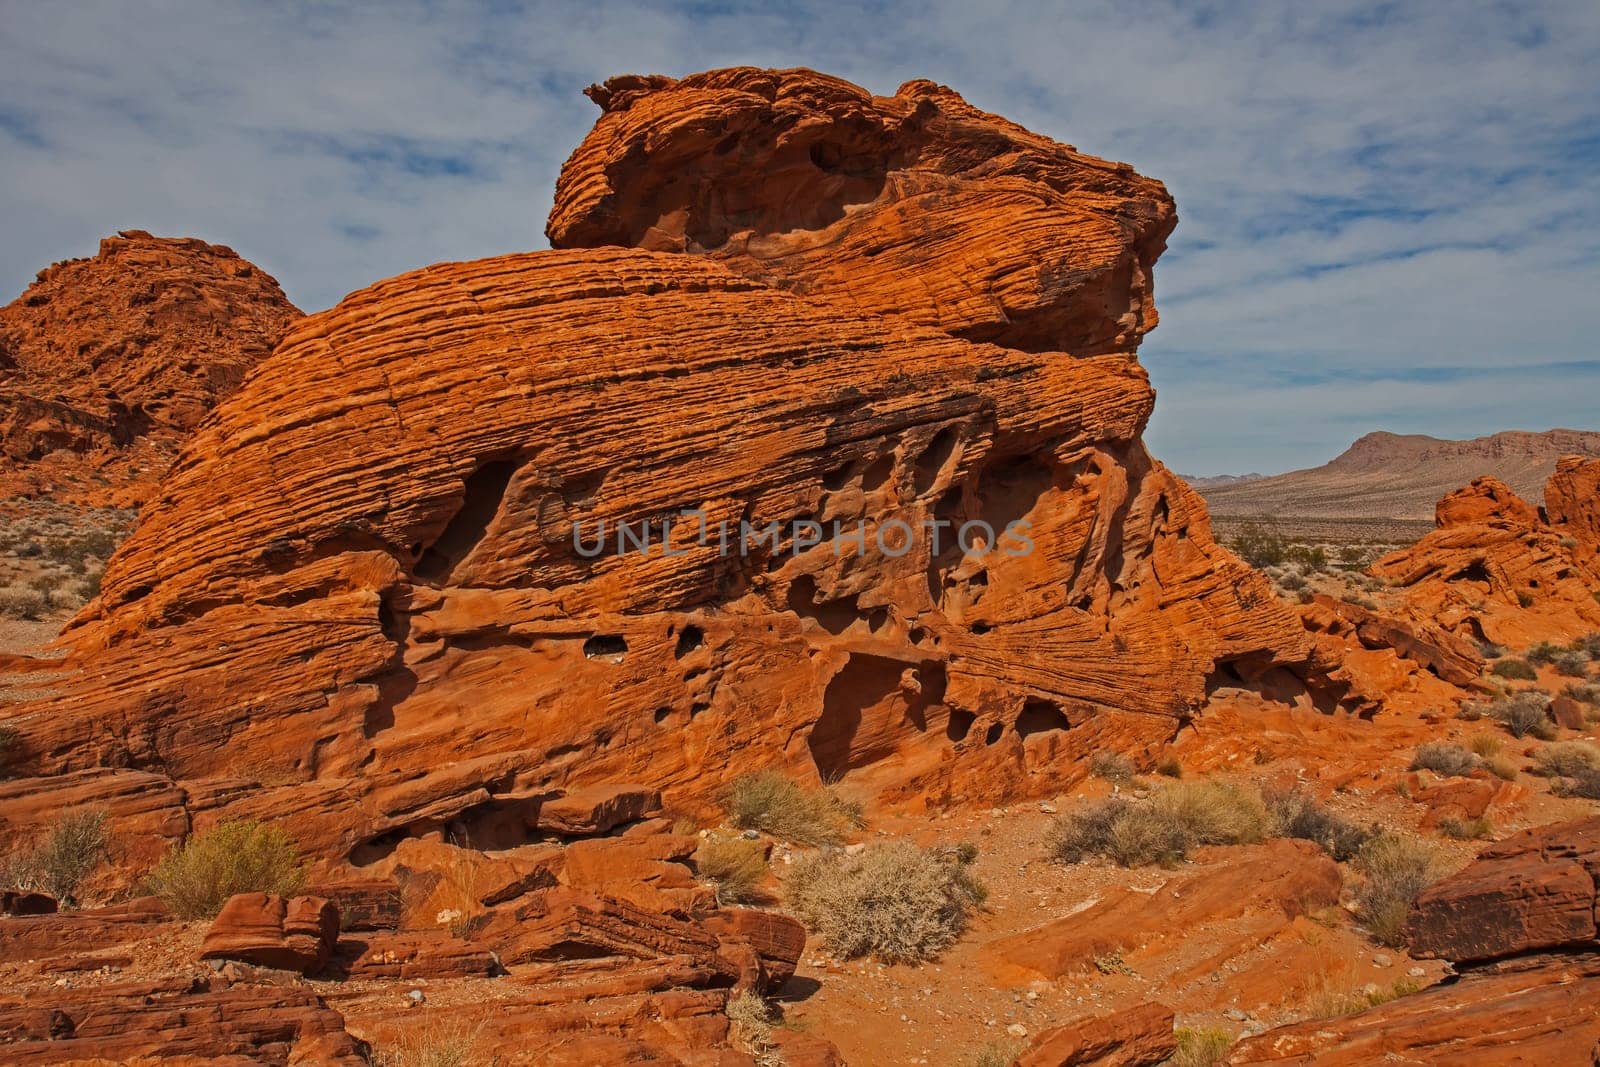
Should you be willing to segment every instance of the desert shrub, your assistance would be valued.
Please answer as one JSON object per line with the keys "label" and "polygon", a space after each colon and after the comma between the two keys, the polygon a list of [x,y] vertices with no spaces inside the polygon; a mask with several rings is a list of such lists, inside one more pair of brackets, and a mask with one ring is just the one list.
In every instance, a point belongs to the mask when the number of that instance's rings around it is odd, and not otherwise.
{"label": "desert shrub", "polygon": [[1586,742],[1572,741],[1542,745],[1533,755],[1536,772],[1553,777],[1571,777],[1590,770],[1600,770],[1600,748]]}
{"label": "desert shrub", "polygon": [[1484,659],[1497,659],[1506,655],[1506,649],[1496,643],[1485,640],[1478,643],[1478,648],[1480,653]]}
{"label": "desert shrub", "polygon": [[1235,1040],[1228,1031],[1216,1028],[1193,1029],[1189,1028],[1177,1028],[1174,1033],[1176,1048],[1174,1055],[1166,1061],[1167,1067],[1213,1067],[1222,1063]]}
{"label": "desert shrub", "polygon": [[1589,656],[1586,652],[1578,651],[1567,651],[1558,654],[1553,661],[1553,666],[1557,673],[1565,677],[1586,678],[1590,661]]}
{"label": "desert shrub", "polygon": [[1167,753],[1160,758],[1155,765],[1156,772],[1165,777],[1176,779],[1182,777],[1183,771],[1181,762],[1175,754]]}
{"label": "desert shrub", "polygon": [[1135,770],[1131,761],[1125,756],[1116,752],[1107,750],[1095,753],[1091,758],[1090,766],[1091,774],[1097,777],[1116,784],[1126,784],[1132,780]]}
{"label": "desert shrub", "polygon": [[193,836],[165,856],[146,880],[147,891],[162,899],[175,914],[186,919],[214,917],[228,899],[238,893],[257,892],[290,895],[303,885],[305,871],[293,842],[283,830],[254,821],[224,822]]}
{"label": "desert shrub", "polygon": [[1564,695],[1578,702],[1592,705],[1600,705],[1600,684],[1582,684],[1574,683],[1568,685],[1564,690]]}
{"label": "desert shrub", "polygon": [[1587,635],[1574,643],[1575,647],[1580,648],[1589,654],[1591,658],[1600,659],[1600,632],[1595,632]]}
{"label": "desert shrub", "polygon": [[1385,831],[1375,836],[1360,848],[1354,859],[1354,866],[1362,878],[1355,893],[1359,919],[1378,942],[1390,946],[1400,946],[1407,919],[1418,896],[1439,875],[1437,856],[1433,848],[1422,842]]}
{"label": "desert shrub", "polygon": [[1544,641],[1533,646],[1526,651],[1524,658],[1531,664],[1538,666],[1545,666],[1553,664],[1557,656],[1567,650],[1562,646],[1549,641]]}
{"label": "desert shrub", "polygon": [[1558,795],[1596,800],[1600,800],[1600,768],[1586,768],[1578,768],[1575,773],[1568,777],[1560,780],[1553,785],[1552,791]]}
{"label": "desert shrub", "polygon": [[1025,1047],[1022,1041],[991,1042],[969,1053],[960,1061],[961,1067],[1010,1067]]}
{"label": "desert shrub", "polygon": [[973,911],[981,905],[987,893],[958,854],[929,852],[905,842],[871,844],[854,853],[827,851],[806,856],[792,865],[784,880],[786,903],[831,952],[842,959],[869,955],[882,961],[915,963],[936,957],[962,934]]}
{"label": "desert shrub", "polygon": [[1496,661],[1490,671],[1496,676],[1512,680],[1520,680],[1529,681],[1537,679],[1537,671],[1527,660],[1515,658],[1503,658]]}
{"label": "desert shrub", "polygon": [[1478,840],[1489,836],[1493,831],[1492,822],[1486,817],[1463,819],[1452,816],[1444,816],[1437,824],[1441,833],[1448,837],[1459,840]]}
{"label": "desert shrub", "polygon": [[1104,856],[1122,865],[1171,864],[1183,861],[1194,847],[1207,844],[1243,844],[1263,840],[1272,822],[1262,799],[1251,790],[1209,781],[1166,786],[1148,800],[1136,803],[1118,797],[1094,803],[1080,811],[1063,816],[1053,824],[1047,840],[1048,853],[1062,862],[1074,863],[1093,856]]}
{"label": "desert shrub", "polygon": [[730,1022],[735,1043],[750,1055],[759,1067],[782,1067],[784,1061],[772,1037],[777,1020],[770,1005],[755,992],[741,991],[729,997],[724,1010]]}
{"label": "desert shrub", "polygon": [[1453,743],[1434,742],[1424,744],[1418,747],[1409,766],[1410,770],[1428,770],[1447,777],[1465,776],[1479,766],[1479,757],[1465,747]]}
{"label": "desert shrub", "polygon": [[758,885],[768,872],[766,846],[760,841],[712,836],[702,841],[695,854],[695,866],[700,876],[712,884],[718,903],[724,905],[750,902],[760,898]]}
{"label": "desert shrub", "polygon": [[1349,860],[1371,835],[1370,831],[1339,815],[1310,795],[1298,790],[1275,790],[1266,792],[1264,799],[1279,835],[1313,842],[1335,859],[1341,861]]}
{"label": "desert shrub", "polygon": [[761,831],[790,842],[809,845],[837,844],[848,833],[862,824],[861,809],[842,800],[825,788],[806,788],[776,772],[760,772],[739,777],[732,784],[725,800],[730,820],[736,827]]}
{"label": "desert shrub", "polygon": [[1314,573],[1326,571],[1328,566],[1328,560],[1325,550],[1319,546],[1309,546],[1297,544],[1289,547],[1285,554],[1289,560],[1298,564],[1304,569]]}
{"label": "desert shrub", "polygon": [[105,812],[96,810],[79,810],[64,814],[53,824],[41,839],[19,850],[0,864],[0,888],[46,893],[60,901],[73,902],[80,884],[107,857],[108,837]]}
{"label": "desert shrub", "polygon": [[1306,578],[1298,572],[1291,571],[1278,578],[1277,583],[1280,587],[1291,592],[1305,589],[1308,583]]}
{"label": "desert shrub", "polygon": [[1252,565],[1259,568],[1283,565],[1288,557],[1288,547],[1282,536],[1270,527],[1256,522],[1248,522],[1241,525],[1238,533],[1229,544],[1238,555]]}
{"label": "desert shrub", "polygon": [[1536,691],[1525,691],[1497,698],[1488,705],[1486,711],[1489,716],[1499,722],[1515,737],[1533,736],[1548,740],[1556,735],[1548,713],[1548,697]]}
{"label": "desert shrub", "polygon": [[0,590],[0,616],[27,621],[37,621],[47,612],[49,605],[43,595],[33,589],[23,589],[9,588]]}

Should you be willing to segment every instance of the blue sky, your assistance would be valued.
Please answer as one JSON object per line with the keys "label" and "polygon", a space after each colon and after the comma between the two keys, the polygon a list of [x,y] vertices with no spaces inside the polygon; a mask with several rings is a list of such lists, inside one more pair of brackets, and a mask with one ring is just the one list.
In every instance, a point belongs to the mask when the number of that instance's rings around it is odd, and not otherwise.
{"label": "blue sky", "polygon": [[580,89],[615,72],[687,73],[724,65],[814,66],[887,94],[912,76],[944,81],[977,105],[1168,182],[1182,221],[1155,275],[1162,324],[1141,351],[1161,394],[1147,439],[1156,454],[1184,473],[1278,471],[1322,462],[1369,429],[1465,437],[1509,428],[1600,427],[1600,3],[1579,2],[1239,4],[1100,2],[1049,5],[963,0],[864,3],[300,4],[0,0],[0,300],[10,300],[49,261],[92,253],[100,236],[130,227],[227,243],[277,276],[296,303],[315,311],[376,279],[432,262],[544,247],[543,226],[557,170],[598,114]]}

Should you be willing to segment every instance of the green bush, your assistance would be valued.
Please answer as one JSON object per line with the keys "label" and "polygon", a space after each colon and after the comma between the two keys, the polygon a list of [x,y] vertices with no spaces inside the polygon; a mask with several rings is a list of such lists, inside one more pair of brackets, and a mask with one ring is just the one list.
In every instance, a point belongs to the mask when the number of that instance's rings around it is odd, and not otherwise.
{"label": "green bush", "polygon": [[214,917],[230,897],[239,893],[260,892],[289,896],[303,885],[305,871],[293,842],[282,829],[253,821],[232,821],[219,824],[193,836],[167,854],[146,880],[147,891],[163,900],[176,916],[187,919]]}
{"label": "green bush", "polygon": [[793,864],[784,879],[786,903],[832,954],[842,959],[868,955],[885,962],[917,963],[936,957],[959,937],[987,894],[958,852],[932,852],[905,842],[869,844],[857,852],[827,851],[807,855]]}
{"label": "green bush", "polygon": [[0,888],[45,893],[63,902],[74,903],[76,893],[84,879],[106,859],[108,847],[105,812],[95,810],[80,810],[63,814],[50,828],[41,840],[16,852],[0,865]]}
{"label": "green bush", "polygon": [[1496,676],[1512,680],[1532,681],[1538,679],[1537,670],[1526,660],[1514,658],[1503,658],[1496,661],[1490,671]]}
{"label": "green bush", "polygon": [[1229,544],[1233,551],[1253,566],[1260,568],[1281,565],[1288,557],[1288,547],[1283,537],[1269,526],[1254,522],[1248,522],[1241,525],[1238,533]]}
{"label": "green bush", "polygon": [[808,845],[838,844],[852,830],[862,826],[861,807],[843,801],[826,788],[806,788],[776,772],[759,772],[739,777],[733,782],[726,797],[726,805],[730,820],[736,828],[756,830],[790,842]]}
{"label": "green bush", "polygon": [[1393,947],[1401,946],[1405,926],[1417,898],[1439,875],[1437,852],[1425,843],[1389,832],[1377,835],[1363,845],[1354,858],[1353,864],[1361,877],[1355,896],[1359,919],[1378,942]]}

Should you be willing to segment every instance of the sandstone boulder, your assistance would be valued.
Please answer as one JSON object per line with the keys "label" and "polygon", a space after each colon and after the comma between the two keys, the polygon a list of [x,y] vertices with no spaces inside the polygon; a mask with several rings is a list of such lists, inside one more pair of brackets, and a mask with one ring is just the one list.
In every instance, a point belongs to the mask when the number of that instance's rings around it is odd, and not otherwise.
{"label": "sandstone boulder", "polygon": [[304,896],[287,899],[267,893],[248,893],[231,896],[213,921],[202,943],[200,957],[207,960],[235,960],[262,966],[314,975],[328,963],[339,935],[339,910],[326,899]]}
{"label": "sandstone boulder", "polygon": [[1596,939],[1596,878],[1600,873],[1600,817],[1529,829],[1484,849],[1472,864],[1426,889],[1419,899],[1408,926],[1407,935],[1414,956],[1446,959],[1464,964],[1560,948],[1594,946]]}

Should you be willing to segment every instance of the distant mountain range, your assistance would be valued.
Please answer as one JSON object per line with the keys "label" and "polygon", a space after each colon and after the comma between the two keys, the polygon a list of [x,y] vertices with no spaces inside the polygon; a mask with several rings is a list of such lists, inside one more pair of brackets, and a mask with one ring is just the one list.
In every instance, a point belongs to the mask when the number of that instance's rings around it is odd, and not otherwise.
{"label": "distant mountain range", "polygon": [[1600,432],[1555,429],[1544,432],[1508,431],[1468,440],[1444,440],[1427,436],[1374,432],[1361,437],[1337,458],[1320,467],[1272,476],[1242,475],[1187,479],[1202,494],[1215,515],[1414,519],[1431,519],[1440,497],[1484,474],[1499,478],[1532,503],[1542,503],[1544,483],[1562,454],[1600,455]]}

